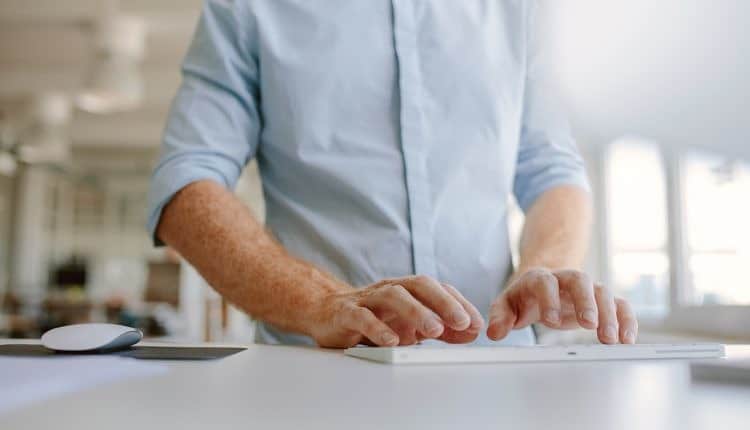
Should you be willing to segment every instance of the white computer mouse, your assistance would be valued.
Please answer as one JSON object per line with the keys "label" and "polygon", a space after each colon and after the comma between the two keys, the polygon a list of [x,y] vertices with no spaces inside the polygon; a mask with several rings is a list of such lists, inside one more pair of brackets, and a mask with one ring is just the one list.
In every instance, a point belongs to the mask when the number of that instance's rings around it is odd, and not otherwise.
{"label": "white computer mouse", "polygon": [[104,323],[87,323],[64,326],[52,329],[42,335],[41,340],[43,346],[51,350],[67,352],[84,352],[105,351],[123,349],[133,345],[140,341],[143,336],[140,330],[126,326]]}

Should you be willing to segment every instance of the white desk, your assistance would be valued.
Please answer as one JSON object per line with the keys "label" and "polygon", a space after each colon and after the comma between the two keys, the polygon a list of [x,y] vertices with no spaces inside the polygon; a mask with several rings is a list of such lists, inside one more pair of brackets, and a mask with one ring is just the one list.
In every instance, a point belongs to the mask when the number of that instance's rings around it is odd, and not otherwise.
{"label": "white desk", "polygon": [[[149,379],[118,383],[60,398],[56,398],[0,417],[0,430],[70,429],[182,429],[343,429],[352,430],[402,428],[415,429],[595,429],[750,429],[750,387],[692,382],[687,361],[600,362],[555,364],[504,364],[416,366],[393,367],[349,358],[340,352],[293,347],[256,345],[244,352],[213,362],[170,362],[170,373]],[[729,347],[729,356],[750,353],[750,347]]]}

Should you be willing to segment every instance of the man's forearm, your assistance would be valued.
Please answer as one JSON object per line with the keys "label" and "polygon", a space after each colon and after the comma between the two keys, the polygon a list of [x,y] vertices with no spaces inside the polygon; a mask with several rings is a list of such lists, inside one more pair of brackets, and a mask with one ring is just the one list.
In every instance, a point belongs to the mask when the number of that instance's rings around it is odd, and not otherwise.
{"label": "man's forearm", "polygon": [[583,264],[589,240],[592,218],[592,206],[589,194],[576,186],[562,186],[551,189],[540,196],[527,213],[520,245],[520,261],[516,273],[520,274],[531,268],[538,267],[550,269],[580,269]]}
{"label": "man's forearm", "polygon": [[581,189],[570,186],[561,186],[545,192],[533,205],[528,212],[521,241],[521,255],[519,266],[507,286],[493,303],[490,309],[487,334],[490,339],[497,340],[504,338],[513,329],[519,329],[537,323],[556,329],[584,328],[597,330],[597,337],[603,344],[635,343],[638,329],[635,316],[627,301],[614,296],[607,287],[591,281],[590,277],[581,270],[590,233],[592,207],[589,195]]}
{"label": "man's forearm", "polygon": [[177,193],[163,211],[156,234],[162,240],[183,255],[219,293],[235,305],[254,317],[268,322],[286,330],[309,335],[310,328],[316,324],[315,304],[329,293],[351,289],[351,287],[309,264],[291,256],[272,237],[255,218],[247,207],[231,193],[216,183],[209,181],[198,181],[187,186]]}

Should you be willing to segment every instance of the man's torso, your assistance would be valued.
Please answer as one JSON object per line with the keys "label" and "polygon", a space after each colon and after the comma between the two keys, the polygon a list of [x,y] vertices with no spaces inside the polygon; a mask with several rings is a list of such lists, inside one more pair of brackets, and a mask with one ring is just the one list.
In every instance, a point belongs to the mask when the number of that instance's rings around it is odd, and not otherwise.
{"label": "man's torso", "polygon": [[[283,0],[249,1],[248,8],[254,21],[253,49],[259,69],[260,110],[263,126],[257,156],[264,186],[268,226],[288,250],[355,285],[365,285],[383,278],[420,273],[454,285],[484,313],[502,286],[511,269],[507,227],[507,201],[513,181],[523,107],[528,4],[524,1],[484,1],[402,0],[305,2]],[[265,341],[291,342],[303,340],[265,326],[260,329]]]}

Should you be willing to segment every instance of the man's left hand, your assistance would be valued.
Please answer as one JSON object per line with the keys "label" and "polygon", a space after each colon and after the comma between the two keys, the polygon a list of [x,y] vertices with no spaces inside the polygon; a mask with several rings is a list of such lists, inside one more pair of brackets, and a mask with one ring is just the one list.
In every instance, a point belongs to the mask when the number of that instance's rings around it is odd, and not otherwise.
{"label": "man's left hand", "polygon": [[624,299],[613,296],[609,290],[601,285],[593,283],[585,273],[574,270],[551,270],[536,268],[524,272],[512,281],[493,303],[490,309],[487,333],[490,339],[499,340],[505,337],[513,329],[519,329],[537,322],[554,329],[571,329],[580,327],[588,329],[596,329],[599,340],[606,344],[622,343],[627,344],[635,343],[638,330],[637,320],[630,306]]}

